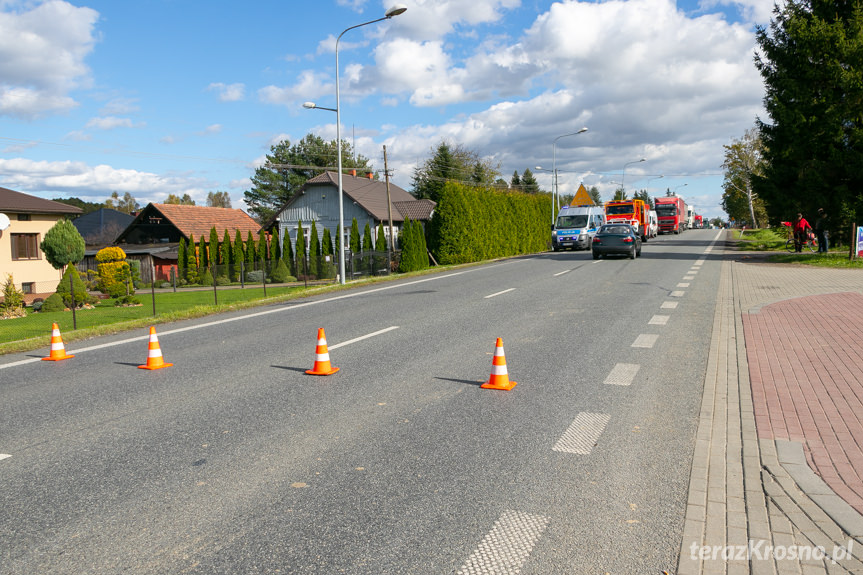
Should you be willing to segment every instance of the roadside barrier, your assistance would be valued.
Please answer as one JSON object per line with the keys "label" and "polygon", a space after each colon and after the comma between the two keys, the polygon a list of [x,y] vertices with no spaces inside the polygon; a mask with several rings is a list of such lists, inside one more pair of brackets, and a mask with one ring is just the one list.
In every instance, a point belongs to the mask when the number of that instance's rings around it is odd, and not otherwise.
{"label": "roadside barrier", "polygon": [[315,361],[312,369],[305,372],[312,375],[329,375],[337,372],[340,368],[331,366],[327,345],[324,328],[319,328],[317,339]]}
{"label": "roadside barrier", "polygon": [[141,369],[153,370],[172,366],[174,364],[164,362],[159,342],[156,333],[155,326],[150,326],[150,335],[148,349],[148,354],[147,363],[144,365],[139,365],[138,368]]}
{"label": "roadside barrier", "polygon": [[480,388],[503,390],[510,390],[518,383],[509,380],[503,346],[501,338],[497,338],[492,365],[492,369],[489,380],[481,385]]}
{"label": "roadside barrier", "polygon": [[60,332],[59,327],[57,323],[52,323],[52,336],[51,340],[50,355],[47,357],[41,359],[44,361],[58,361],[68,359],[74,357],[74,355],[66,355],[65,348]]}

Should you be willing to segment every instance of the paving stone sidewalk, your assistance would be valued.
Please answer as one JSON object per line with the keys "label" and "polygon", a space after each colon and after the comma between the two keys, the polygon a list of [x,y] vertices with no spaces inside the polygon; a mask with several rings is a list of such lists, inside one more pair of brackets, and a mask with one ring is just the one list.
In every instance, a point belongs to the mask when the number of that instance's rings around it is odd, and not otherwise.
{"label": "paving stone sidewalk", "polygon": [[749,262],[746,256],[718,244],[711,253],[723,258],[720,283],[692,469],[678,575],[713,574],[828,574],[863,573],[863,425],[863,271],[817,268]]}

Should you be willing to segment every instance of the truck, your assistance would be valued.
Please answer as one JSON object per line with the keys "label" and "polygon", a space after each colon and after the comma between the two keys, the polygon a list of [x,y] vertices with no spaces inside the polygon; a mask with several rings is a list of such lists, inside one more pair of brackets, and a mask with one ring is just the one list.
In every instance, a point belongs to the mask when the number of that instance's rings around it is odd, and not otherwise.
{"label": "truck", "polygon": [[694,229],[694,217],[695,213],[694,211],[694,207],[686,204],[686,229]]}
{"label": "truck", "polygon": [[605,203],[605,211],[606,221],[609,223],[617,222],[631,224],[635,229],[637,234],[641,236],[642,242],[646,241],[650,238],[649,226],[649,214],[650,208],[649,204],[639,199],[631,199],[627,200],[613,200]]}
{"label": "truck", "polygon": [[704,225],[703,216],[699,214],[695,214],[694,217],[694,228],[697,229],[703,229]]}
{"label": "truck", "polygon": [[686,204],[682,197],[674,195],[669,196],[659,197],[654,198],[654,204],[658,219],[660,233],[673,233],[678,234],[686,229]]}
{"label": "truck", "polygon": [[600,206],[591,205],[575,206],[570,205],[561,207],[556,222],[552,227],[552,247],[554,251],[569,249],[575,250],[584,249],[590,249],[592,240],[597,230],[605,221],[604,209]]}

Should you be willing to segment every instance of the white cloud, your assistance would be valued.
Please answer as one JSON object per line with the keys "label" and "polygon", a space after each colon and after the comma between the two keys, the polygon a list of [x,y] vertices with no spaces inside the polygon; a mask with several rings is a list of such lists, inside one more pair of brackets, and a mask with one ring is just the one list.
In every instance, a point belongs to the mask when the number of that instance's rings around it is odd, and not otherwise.
{"label": "white cloud", "polygon": [[26,192],[47,192],[72,195],[83,198],[108,198],[113,191],[123,194],[128,191],[142,204],[152,201],[161,201],[170,193],[189,193],[194,198],[206,198],[206,190],[215,186],[198,178],[179,176],[169,176],[129,169],[122,169],[103,164],[92,166],[83,162],[63,161],[37,161],[21,158],[0,159],[0,172],[4,173],[4,187]]}
{"label": "white cloud", "polygon": [[198,132],[198,136],[205,136],[216,135],[222,132],[223,126],[220,124],[213,124],[208,126],[202,131]]}
{"label": "white cloud", "polygon": [[406,12],[393,19],[393,26],[397,27],[399,34],[417,41],[437,40],[453,32],[460,26],[473,26],[498,22],[502,19],[506,10],[516,8],[521,4],[520,0],[414,0]]}
{"label": "white cloud", "polygon": [[93,118],[87,122],[86,127],[101,130],[111,130],[119,128],[125,128],[142,127],[144,124],[134,124],[131,119],[112,116],[105,117],[99,117]]}
{"label": "white cloud", "polygon": [[225,102],[231,102],[244,100],[245,96],[245,85],[241,83],[226,84],[222,83],[211,83],[206,90],[210,91],[214,91],[218,92],[219,100]]}
{"label": "white cloud", "polygon": [[94,30],[99,14],[90,8],[76,7],[64,1],[52,0],[37,5],[23,1],[4,2],[0,16],[0,114],[28,118],[70,110],[77,105],[69,93],[75,89],[90,84],[90,72],[84,61],[95,43]]}
{"label": "white cloud", "polygon": [[326,75],[310,70],[306,70],[301,73],[296,84],[292,86],[280,87],[271,85],[260,89],[258,93],[260,99],[264,102],[271,104],[277,104],[291,106],[303,101],[313,100],[321,96],[330,96],[335,93],[335,86]]}

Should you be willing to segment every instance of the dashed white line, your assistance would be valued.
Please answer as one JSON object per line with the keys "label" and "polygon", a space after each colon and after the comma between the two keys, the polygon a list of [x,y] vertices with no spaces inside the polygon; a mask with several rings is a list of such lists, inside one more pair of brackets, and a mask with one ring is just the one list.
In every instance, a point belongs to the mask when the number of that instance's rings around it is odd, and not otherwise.
{"label": "dashed white line", "polygon": [[572,271],[573,270],[565,270],[552,275],[554,276],[552,277],[557,277],[563,275]]}
{"label": "dashed white line", "polygon": [[693,275],[687,275],[683,277],[683,280],[690,280],[690,281],[695,279],[695,276]]}
{"label": "dashed white line", "polygon": [[665,315],[654,315],[648,323],[650,325],[666,325],[670,317],[671,316]]}
{"label": "dashed white line", "polygon": [[553,451],[584,455],[590,454],[602,432],[610,419],[610,415],[598,413],[581,412],[553,447]]}
{"label": "dashed white line", "polygon": [[485,296],[484,295],[484,299],[487,299],[495,297],[515,290],[517,288],[509,288],[509,289],[499,292]]}
{"label": "dashed white line", "polygon": [[676,287],[682,288],[686,288],[690,287],[690,283],[686,282],[680,282],[682,283],[678,283]]}
{"label": "dashed white line", "polygon": [[332,350],[352,344],[362,340],[370,338],[399,328],[399,326],[393,326],[362,336],[343,342],[333,345],[328,346],[328,350]]}
{"label": "dashed white line", "polygon": [[672,297],[682,297],[685,293],[685,291],[682,291],[678,290],[676,291],[672,291],[669,295]]}
{"label": "dashed white line", "polygon": [[631,347],[644,348],[652,348],[655,344],[659,336],[658,334],[640,334],[632,345]]}
{"label": "dashed white line", "polygon": [[0,453],[0,460],[6,459],[11,457],[12,456],[8,454],[4,454]]}
{"label": "dashed white line", "polygon": [[661,304],[661,309],[675,309],[679,306],[678,305],[679,302],[673,301],[666,301]]}
{"label": "dashed white line", "polygon": [[549,518],[545,516],[507,510],[500,517],[478,547],[459,570],[457,575],[517,575],[533,549],[537,541],[549,523]]}
{"label": "dashed white line", "polygon": [[617,363],[605,380],[604,384],[609,385],[630,386],[640,368],[640,364],[633,364]]}

